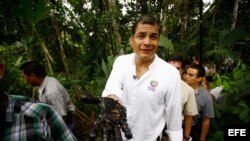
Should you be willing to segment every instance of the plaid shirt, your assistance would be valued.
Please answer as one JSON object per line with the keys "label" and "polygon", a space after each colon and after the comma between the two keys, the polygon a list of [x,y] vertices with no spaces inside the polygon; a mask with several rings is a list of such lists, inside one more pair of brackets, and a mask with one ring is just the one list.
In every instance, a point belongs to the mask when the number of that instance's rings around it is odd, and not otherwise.
{"label": "plaid shirt", "polygon": [[3,125],[1,122],[0,128],[1,132],[0,133],[0,140],[3,141],[77,141],[77,140],[70,130],[66,126],[63,120],[59,114],[50,106],[44,103],[40,103],[30,102],[30,99],[26,97],[13,95],[8,95],[9,102],[8,106],[6,110],[6,121]]}

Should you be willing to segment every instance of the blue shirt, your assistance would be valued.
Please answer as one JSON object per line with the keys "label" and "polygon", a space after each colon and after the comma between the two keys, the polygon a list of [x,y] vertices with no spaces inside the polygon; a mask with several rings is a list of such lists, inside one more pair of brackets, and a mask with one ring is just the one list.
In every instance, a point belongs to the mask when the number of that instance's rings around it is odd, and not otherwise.
{"label": "blue shirt", "polygon": [[201,124],[202,120],[203,117],[214,118],[214,113],[213,100],[211,94],[202,87],[199,87],[199,89],[197,93],[195,94],[197,106],[198,111],[198,115],[194,116],[193,119],[193,125]]}

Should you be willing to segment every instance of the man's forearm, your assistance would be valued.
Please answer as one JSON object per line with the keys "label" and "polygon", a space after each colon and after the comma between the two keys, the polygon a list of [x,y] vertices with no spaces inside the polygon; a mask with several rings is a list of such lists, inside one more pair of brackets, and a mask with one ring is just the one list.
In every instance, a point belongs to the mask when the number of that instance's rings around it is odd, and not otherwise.
{"label": "man's forearm", "polygon": [[192,116],[186,115],[184,117],[184,128],[183,135],[187,137],[189,136],[191,131],[192,125]]}
{"label": "man's forearm", "polygon": [[210,118],[203,118],[202,124],[202,128],[201,131],[202,129],[200,139],[201,141],[205,141],[209,131],[210,125]]}

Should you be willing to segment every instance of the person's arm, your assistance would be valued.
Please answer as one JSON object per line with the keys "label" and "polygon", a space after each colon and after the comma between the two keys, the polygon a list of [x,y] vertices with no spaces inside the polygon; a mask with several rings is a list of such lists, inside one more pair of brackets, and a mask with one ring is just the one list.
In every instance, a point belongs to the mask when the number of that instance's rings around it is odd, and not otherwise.
{"label": "person's arm", "polygon": [[215,115],[214,114],[214,110],[212,97],[208,94],[210,93],[206,93],[207,98],[206,100],[208,101],[205,101],[205,105],[203,111],[203,115],[202,115],[203,117],[201,123],[202,121],[201,126],[201,132],[200,139],[201,141],[205,141],[208,134],[210,128],[210,124],[211,120]]}
{"label": "person's arm", "polygon": [[187,141],[190,135],[190,134],[192,127],[193,116],[197,115],[198,114],[197,105],[195,97],[195,93],[193,89],[189,86],[186,87],[189,88],[185,90],[187,91],[188,89],[188,99],[185,105],[184,106],[183,112],[184,116],[184,122],[183,120],[184,124],[183,122],[184,127],[183,136],[183,141]]}
{"label": "person's arm", "polygon": [[224,89],[223,86],[218,86],[210,90],[210,92],[212,96],[214,101],[215,101],[220,97],[222,96],[221,93],[222,90]]}
{"label": "person's arm", "polygon": [[46,94],[46,96],[47,104],[52,105],[62,117],[66,116],[67,114],[67,113],[63,97],[59,92],[54,92],[52,93]]}
{"label": "person's arm", "polygon": [[201,133],[200,137],[200,141],[206,141],[206,138],[208,134],[210,126],[210,118],[206,117],[204,117],[202,121]]}
{"label": "person's arm", "polygon": [[123,81],[123,77],[121,65],[122,63],[120,57],[118,57],[115,61],[113,65],[113,68],[108,79],[104,90],[102,94],[102,97],[107,97],[107,96],[114,99],[119,101],[120,102],[121,95],[122,91]]}
{"label": "person's arm", "polygon": [[176,75],[174,72],[171,82],[171,84],[168,84],[170,89],[168,90],[168,94],[166,94],[166,108],[165,106],[166,114],[167,133],[168,135],[170,140],[173,141],[182,141],[183,139],[182,120],[181,101],[182,97],[181,92],[181,81],[180,76],[178,71],[176,69]]}
{"label": "person's arm", "polygon": [[184,116],[184,125],[183,138],[184,136],[183,141],[187,141],[187,138],[189,138],[192,126],[192,122],[193,116],[185,115]]}

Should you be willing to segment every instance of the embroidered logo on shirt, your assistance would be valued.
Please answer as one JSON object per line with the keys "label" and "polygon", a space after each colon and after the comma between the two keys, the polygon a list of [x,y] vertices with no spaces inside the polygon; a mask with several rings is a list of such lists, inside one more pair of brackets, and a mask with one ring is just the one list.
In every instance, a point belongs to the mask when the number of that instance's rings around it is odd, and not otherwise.
{"label": "embroidered logo on shirt", "polygon": [[150,82],[150,86],[148,86],[148,90],[152,91],[153,93],[155,91],[158,84],[158,81],[154,80],[151,80]]}

